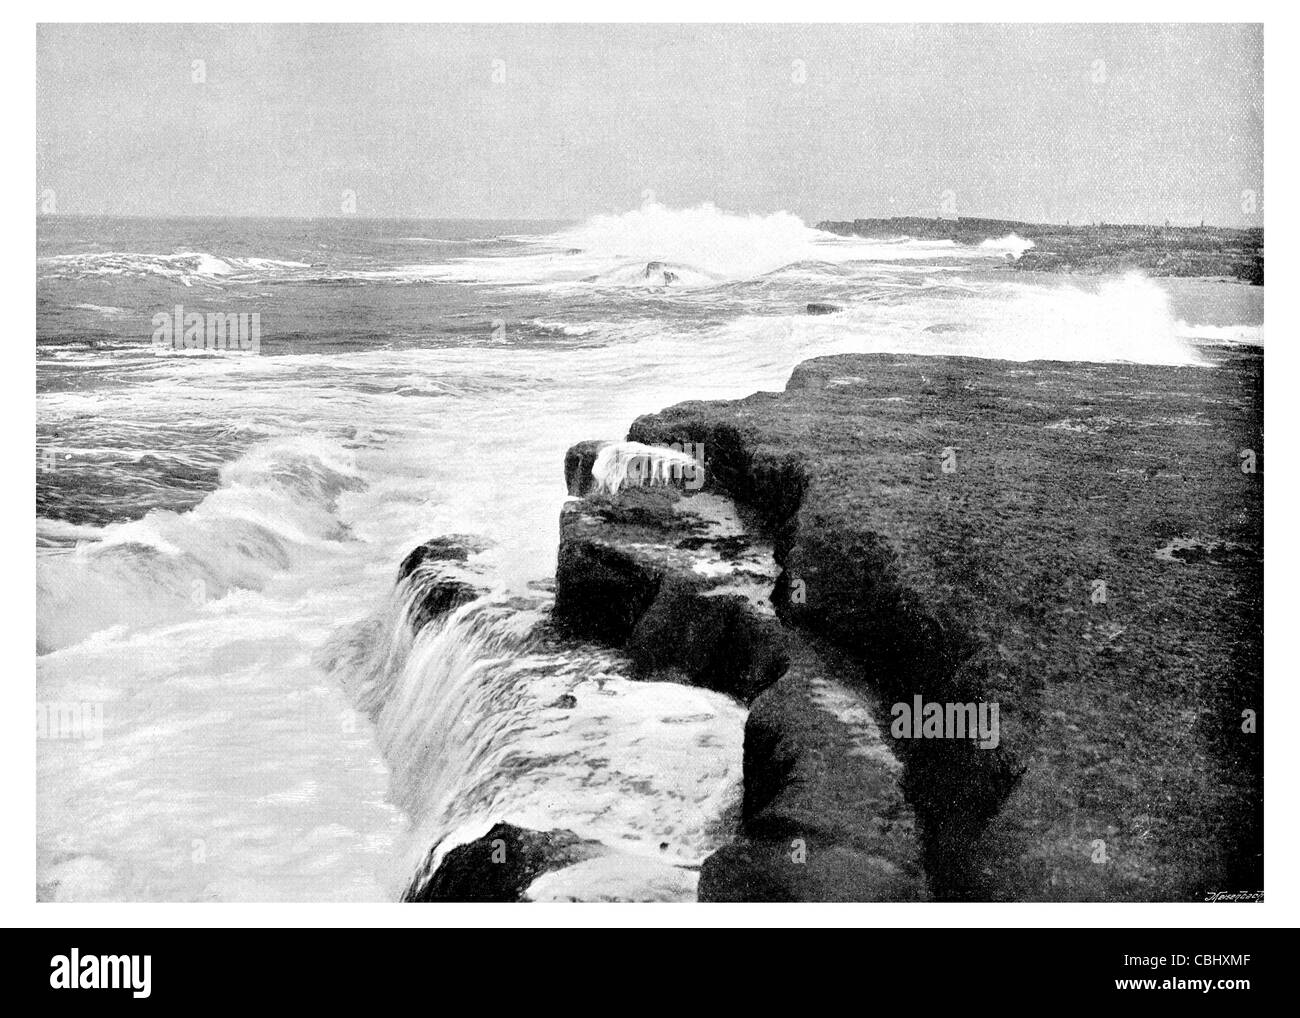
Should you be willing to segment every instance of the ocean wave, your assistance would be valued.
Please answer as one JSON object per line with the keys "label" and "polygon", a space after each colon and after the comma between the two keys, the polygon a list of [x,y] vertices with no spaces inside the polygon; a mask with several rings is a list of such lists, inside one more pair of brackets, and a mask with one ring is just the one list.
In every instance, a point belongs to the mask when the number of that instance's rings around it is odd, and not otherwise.
{"label": "ocean wave", "polygon": [[[1172,312],[1168,292],[1142,274],[1134,273],[1085,288],[1068,285],[1046,287],[1011,279],[969,287],[954,279],[927,280],[924,285],[908,284],[897,289],[897,300],[846,300],[843,312],[832,316],[782,315],[747,315],[719,328],[705,343],[725,349],[740,347],[753,351],[798,351],[800,355],[867,352],[974,357],[1015,361],[1038,360],[1204,365],[1206,360],[1180,328]],[[925,300],[910,299],[910,295],[924,293]]]}
{"label": "ocean wave", "polygon": [[141,519],[94,528],[47,521],[38,531],[48,545],[76,538],[75,549],[43,552],[37,562],[37,648],[47,651],[71,645],[97,631],[118,625],[145,626],[193,613],[239,589],[260,589],[276,574],[289,569],[309,550],[348,537],[335,509],[340,494],[365,487],[351,453],[321,438],[273,439],[254,448],[221,470],[219,487],[188,512],[154,510]]}
{"label": "ocean wave", "polygon": [[155,277],[189,287],[199,283],[213,283],[224,277],[245,277],[250,275],[309,268],[306,263],[286,260],[254,257],[221,257],[205,252],[176,252],[168,254],[129,252],[93,252],[49,256],[38,259],[38,269],[41,279],[72,279],[114,276],[119,277]]}
{"label": "ocean wave", "polygon": [[127,309],[115,306],[105,306],[88,303],[73,304],[73,308],[77,310],[82,310],[95,312],[106,317],[116,317],[131,314]]}
{"label": "ocean wave", "polygon": [[1035,245],[1033,241],[1023,238],[1012,232],[1001,238],[989,238],[983,241],[979,246],[981,250],[1006,255],[1013,259],[1018,259],[1028,250],[1032,249]]}
{"label": "ocean wave", "polygon": [[620,214],[596,216],[579,225],[545,236],[519,238],[528,242],[519,255],[458,258],[441,264],[411,265],[356,274],[357,278],[394,278],[406,281],[438,281],[474,284],[525,285],[553,288],[693,290],[756,279],[799,266],[801,272],[835,274],[854,263],[927,262],[949,260],[958,255],[1005,257],[1006,249],[964,248],[949,240],[873,239],[842,237],[808,227],[798,216],[782,211],[764,215],[728,213],[709,203],[679,210],[654,203]]}
{"label": "ocean wave", "polygon": [[600,328],[600,323],[573,324],[560,321],[551,321],[540,319],[534,319],[531,324],[535,329],[544,334],[559,335],[570,337],[584,337],[596,333]]}

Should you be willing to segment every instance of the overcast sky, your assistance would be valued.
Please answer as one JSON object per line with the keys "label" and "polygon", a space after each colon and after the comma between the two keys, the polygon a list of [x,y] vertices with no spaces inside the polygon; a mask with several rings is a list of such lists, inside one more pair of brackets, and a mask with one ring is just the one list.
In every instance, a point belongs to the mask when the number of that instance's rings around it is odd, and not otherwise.
{"label": "overcast sky", "polygon": [[[49,25],[37,29],[37,187],[55,191],[58,212],[148,215],[338,215],[351,191],[359,215],[485,218],[574,218],[637,207],[646,190],[675,208],[707,201],[737,212],[791,211],[807,219],[938,213],[946,191],[956,213],[1036,220],[1249,223],[1262,222],[1262,29],[1256,26],[391,26],[101,26]],[[1258,194],[1257,211],[1243,210],[1243,190]]]}

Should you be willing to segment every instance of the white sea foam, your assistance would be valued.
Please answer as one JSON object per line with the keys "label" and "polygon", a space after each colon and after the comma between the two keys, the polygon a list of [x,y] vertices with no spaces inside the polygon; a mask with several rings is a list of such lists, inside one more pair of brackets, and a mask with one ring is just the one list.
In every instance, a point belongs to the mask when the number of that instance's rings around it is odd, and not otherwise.
{"label": "white sea foam", "polygon": [[[139,481],[133,466],[179,420],[239,437],[219,484],[196,508],[105,526],[44,521],[38,555],[39,697],[105,704],[104,753],[44,739],[38,747],[38,880],[49,897],[223,899],[392,898],[428,849],[474,838],[498,819],[544,830],[567,828],[648,861],[643,879],[614,855],[537,882],[537,896],[688,894],[686,871],[718,842],[720,821],[737,790],[744,710],[727,698],[689,687],[630,681],[613,653],[564,654],[535,636],[546,602],[531,586],[554,576],[564,449],[579,439],[622,436],[636,415],[689,398],[728,399],[782,387],[797,362],[828,353],[887,351],[996,357],[1196,363],[1195,341],[1238,342],[1263,330],[1179,323],[1159,284],[1138,276],[1108,281],[1024,278],[999,266],[1007,251],[928,242],[830,237],[777,214],[721,222],[713,239],[689,234],[727,213],[649,211],[591,227],[592,252],[571,253],[574,231],[521,239],[515,254],[410,268],[386,265],[336,271],[414,282],[455,277],[509,283],[486,298],[534,330],[535,343],[461,343],[247,358],[139,358],[108,350],[78,355],[115,384],[57,387],[39,393],[40,421],[87,471],[121,460],[120,477]],[[401,556],[430,536],[467,531],[493,543],[471,561],[493,593],[412,639],[392,586]],[[235,272],[203,276],[215,285],[303,272],[291,265],[254,268],[222,258]],[[645,279],[650,261],[699,271],[699,285]],[[835,302],[840,314],[807,316],[810,301]],[[353,701],[379,718],[375,729],[352,708]],[[55,374],[81,362],[53,359]],[[327,656],[341,638],[352,650]],[[601,474],[614,479],[614,452]]]}
{"label": "white sea foam", "polygon": [[839,236],[810,228],[798,217],[787,212],[741,215],[720,210],[710,203],[680,210],[653,203],[621,214],[596,216],[577,226],[543,237],[531,237],[521,253],[511,257],[469,257],[439,264],[415,265],[364,272],[364,278],[529,284],[553,287],[690,290],[756,278],[806,262],[820,262],[831,266],[863,262],[929,261],[957,256],[1002,258],[1017,245],[1008,237],[988,248],[959,246],[950,240],[873,239]]}
{"label": "white sea foam", "polygon": [[260,589],[275,575],[291,568],[307,549],[345,536],[333,508],[340,493],[362,486],[346,452],[316,438],[284,439],[255,448],[223,470],[220,486],[188,513],[157,509],[138,520],[101,527],[47,527],[46,533],[78,538],[76,549],[42,556],[38,564],[37,607],[37,645],[48,650],[67,646],[101,629],[120,624],[139,626],[201,614],[236,588]]}
{"label": "white sea foam", "polygon": [[305,263],[278,259],[250,257],[221,257],[205,252],[188,251],[167,254],[128,252],[97,252],[55,255],[38,259],[38,274],[42,279],[109,277],[156,277],[189,286],[199,283],[213,284],[224,277],[257,274],[310,267]]}
{"label": "white sea foam", "polygon": [[646,445],[634,442],[615,442],[605,445],[597,455],[591,470],[596,492],[614,494],[626,486],[663,486],[679,479],[692,486],[698,478],[702,483],[703,466],[688,453],[670,448]]}
{"label": "white sea foam", "polygon": [[1022,238],[1013,232],[999,238],[988,238],[979,245],[981,250],[1005,254],[1016,259],[1035,246],[1033,241]]}
{"label": "white sea foam", "polygon": [[[739,793],[744,709],[724,695],[676,684],[632,681],[623,676],[624,663],[616,655],[592,649],[560,651],[530,635],[545,616],[545,598],[529,609],[487,597],[426,626],[414,641],[393,629],[391,613],[364,637],[384,648],[360,672],[367,676],[358,697],[374,714],[379,741],[392,774],[394,797],[414,822],[406,872],[415,873],[436,845],[436,859],[501,820],[540,830],[564,829],[662,864],[697,865],[726,835],[718,820]],[[660,894],[637,886],[636,867],[624,872],[623,895],[636,901]],[[662,885],[665,871],[651,866],[643,880]],[[685,876],[674,886],[694,886]]]}

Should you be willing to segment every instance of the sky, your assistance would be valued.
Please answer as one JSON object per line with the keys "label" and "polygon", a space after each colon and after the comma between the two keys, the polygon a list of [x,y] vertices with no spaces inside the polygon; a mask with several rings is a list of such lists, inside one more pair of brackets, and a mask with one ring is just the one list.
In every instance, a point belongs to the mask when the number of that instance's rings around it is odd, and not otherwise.
{"label": "sky", "polygon": [[37,30],[36,159],[38,206],[64,214],[223,215],[574,219],[638,207],[649,197],[674,208],[707,203],[739,213],[793,212],[808,221],[877,216],[959,214],[1039,221],[1262,224],[1263,29],[1248,25],[42,25]]}

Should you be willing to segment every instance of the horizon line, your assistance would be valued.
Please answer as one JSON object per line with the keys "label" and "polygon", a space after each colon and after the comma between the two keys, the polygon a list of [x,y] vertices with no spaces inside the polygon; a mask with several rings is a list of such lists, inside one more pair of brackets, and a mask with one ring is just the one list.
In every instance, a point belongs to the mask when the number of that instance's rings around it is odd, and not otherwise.
{"label": "horizon line", "polygon": [[[599,215],[619,215],[639,210],[630,208],[623,213],[591,213],[581,217],[481,217],[465,216],[333,214],[311,215],[247,213],[229,214],[205,213],[163,213],[159,214],[80,212],[36,213],[36,221],[64,219],[189,220],[262,220],[312,222],[318,221],[421,222],[536,223],[580,223]],[[967,215],[952,217],[915,214],[859,215],[845,219],[824,217],[811,224],[804,222],[811,229],[816,229],[816,223],[852,223],[858,221],[875,221],[914,220],[932,222],[982,221],[1034,227],[1146,227],[1158,229],[1213,229],[1247,231],[1265,229],[1264,225],[1231,225],[1210,223],[1202,220],[1198,223],[1177,223],[1171,220],[1161,223],[1135,221],[1115,222],[1104,219],[1056,222],[1040,222],[1003,216]],[[735,215],[770,215],[776,213],[727,213]]]}

